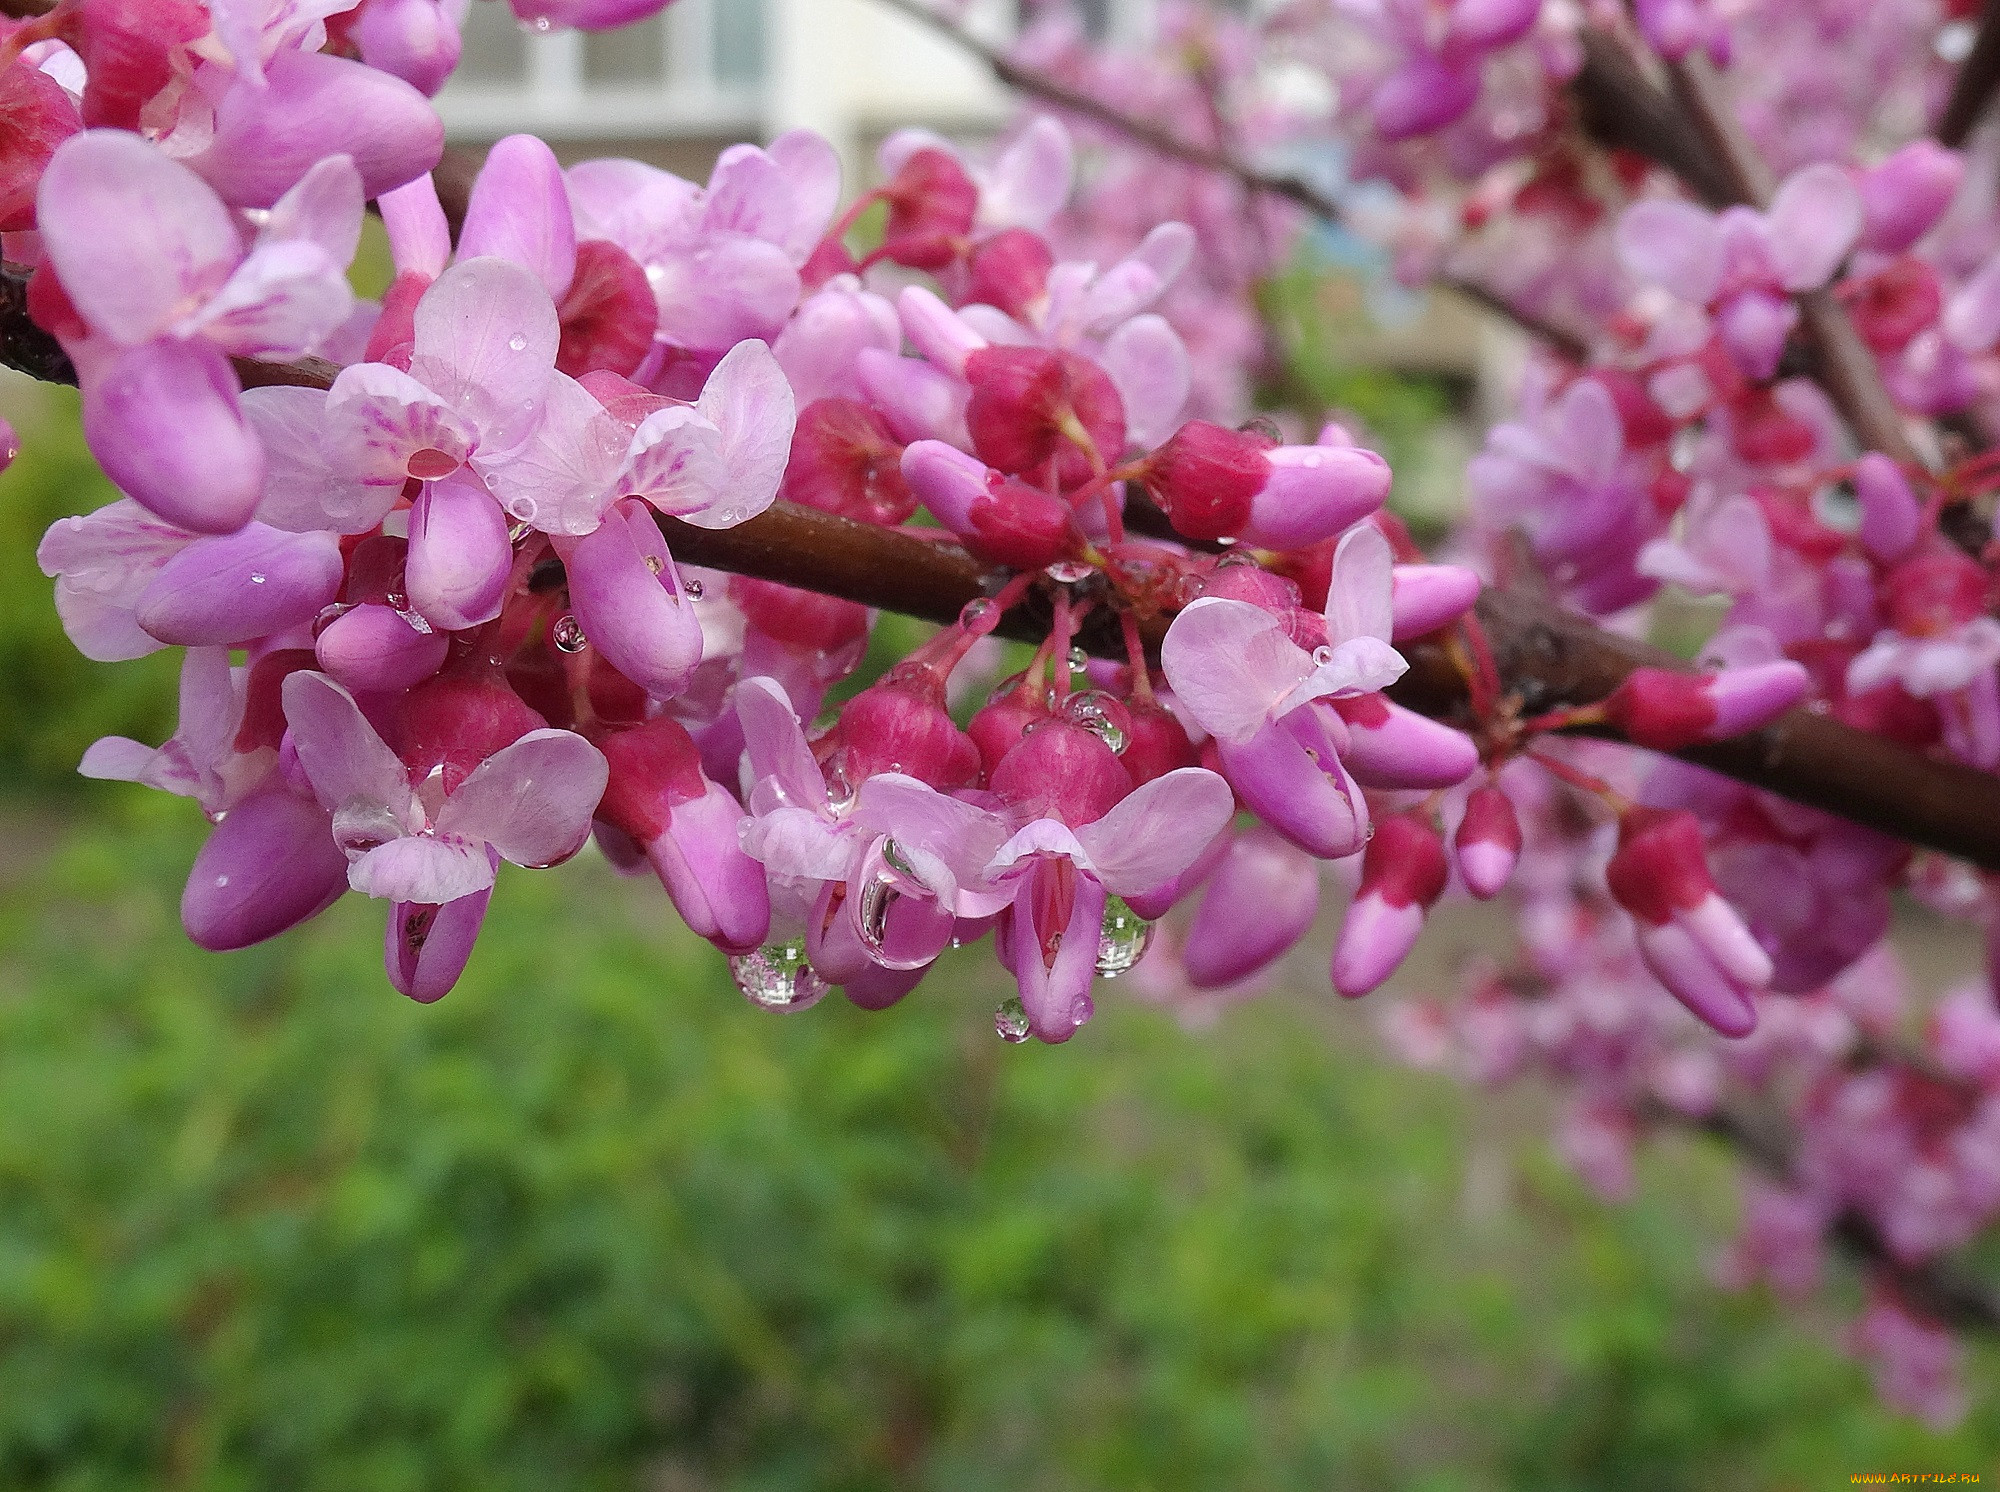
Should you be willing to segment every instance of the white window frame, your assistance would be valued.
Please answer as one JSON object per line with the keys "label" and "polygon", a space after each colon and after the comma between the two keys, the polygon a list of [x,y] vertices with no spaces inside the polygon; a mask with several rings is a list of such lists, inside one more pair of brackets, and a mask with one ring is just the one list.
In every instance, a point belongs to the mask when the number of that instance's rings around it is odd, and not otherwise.
{"label": "white window frame", "polygon": [[[585,51],[583,35],[570,30],[525,34],[526,70],[522,83],[497,83],[455,79],[437,98],[437,109],[449,133],[492,138],[521,130],[552,139],[630,138],[635,139],[757,134],[764,120],[765,86],[761,79],[725,84],[716,75],[714,18],[717,6],[761,5],[763,0],[679,0],[664,11],[665,82],[636,85],[586,81],[584,69]],[[767,9],[766,49],[770,46]]]}

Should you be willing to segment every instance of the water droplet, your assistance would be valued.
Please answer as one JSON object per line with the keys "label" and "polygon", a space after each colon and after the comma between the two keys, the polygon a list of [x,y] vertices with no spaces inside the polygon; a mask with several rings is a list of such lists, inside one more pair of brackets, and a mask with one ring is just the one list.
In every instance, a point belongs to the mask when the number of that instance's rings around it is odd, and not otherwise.
{"label": "water droplet", "polygon": [[1138,916],[1121,897],[1112,896],[1107,901],[1097,950],[1096,971],[1102,977],[1115,978],[1130,971],[1141,959],[1150,945],[1155,925]]}
{"label": "water droplet", "polygon": [[515,352],[524,351],[527,345],[527,340],[523,334],[517,333],[508,340],[508,347]]}
{"label": "water droplet", "polygon": [[268,578],[263,572],[253,572],[249,577],[250,584],[261,585],[266,583]]}
{"label": "water droplet", "polygon": [[524,496],[518,496],[507,503],[507,511],[515,518],[526,524],[531,524],[539,512],[537,500]]}
{"label": "water droplet", "polygon": [[1074,1027],[1080,1028],[1093,1016],[1095,1007],[1094,1000],[1086,993],[1079,996],[1071,1008],[1071,1020]]}
{"label": "water droplet", "polygon": [[573,615],[565,614],[554,622],[550,629],[550,639],[557,649],[568,654],[577,654],[587,647],[588,641],[581,624]]}
{"label": "water droplet", "polygon": [[1119,719],[1122,709],[1110,695],[1100,690],[1088,690],[1071,697],[1066,709],[1067,719],[1094,734],[1116,754],[1122,755],[1129,746],[1128,733]]}
{"label": "water droplet", "polygon": [[1074,671],[1083,671],[1089,663],[1089,654],[1079,646],[1073,646],[1069,651],[1067,659],[1070,668]]}
{"label": "water droplet", "polygon": [[843,813],[852,808],[856,800],[858,789],[851,781],[846,768],[845,751],[829,763],[825,770],[829,808],[836,814]]}
{"label": "water droplet", "polygon": [[410,604],[407,596],[400,592],[392,590],[385,593],[383,603],[393,610],[400,612],[408,611]]}
{"label": "water droplet", "polygon": [[1063,584],[1074,584],[1087,579],[1095,573],[1094,567],[1084,562],[1071,560],[1072,561],[1059,561],[1046,567],[1044,572],[1052,579]]}
{"label": "water droplet", "polygon": [[1030,1032],[1030,1022],[1020,998],[1016,995],[1008,997],[999,1004],[995,1011],[994,1022],[996,1033],[1002,1040],[1010,1044],[1021,1044],[1027,1040]]}
{"label": "water droplet", "polygon": [[808,960],[803,938],[768,944],[752,952],[729,959],[729,969],[738,989],[751,1003],[772,1011],[793,1012],[807,1009],[821,1000],[830,988],[826,980],[813,970]]}
{"label": "water droplet", "polygon": [[690,599],[699,600],[705,596],[705,588],[700,580],[692,578],[683,578],[682,587],[684,595]]}
{"label": "water droplet", "polygon": [[517,522],[510,526],[508,536],[510,546],[518,544],[533,531],[531,526],[525,523]]}
{"label": "water droplet", "polygon": [[662,556],[656,555],[646,555],[643,560],[650,573],[656,576],[663,574],[665,570],[666,562]]}
{"label": "water droplet", "polygon": [[905,853],[893,838],[885,838],[882,845],[883,858],[890,867],[901,874],[914,877],[916,872],[907,859]]}
{"label": "water droplet", "polygon": [[982,597],[968,602],[961,610],[959,617],[960,624],[969,629],[980,627],[991,617],[997,604],[991,599]]}
{"label": "water droplet", "polygon": [[230,878],[226,875],[218,875],[215,879],[214,885],[219,889],[226,888],[229,884]]}
{"label": "water droplet", "polygon": [[1312,655],[1315,665],[1324,666],[1333,660],[1335,650],[1329,645],[1322,645],[1314,650]]}
{"label": "water droplet", "polygon": [[860,939],[872,954],[881,955],[887,942],[889,916],[901,895],[892,879],[885,876],[872,880],[862,891],[859,905]]}

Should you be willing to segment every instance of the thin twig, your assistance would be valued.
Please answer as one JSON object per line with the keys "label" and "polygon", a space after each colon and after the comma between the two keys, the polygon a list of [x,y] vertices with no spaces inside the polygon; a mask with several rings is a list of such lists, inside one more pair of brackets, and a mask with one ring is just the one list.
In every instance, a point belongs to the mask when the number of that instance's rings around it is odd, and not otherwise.
{"label": "thin twig", "polygon": [[1933,133],[1939,142],[1953,148],[1961,148],[1987,107],[2000,80],[2000,0],[1987,0],[1982,10],[1973,47],[1962,62],[1954,78],[1952,90]]}
{"label": "thin twig", "polygon": [[[1157,154],[1230,177],[1248,191],[1288,201],[1328,225],[1345,226],[1343,208],[1333,195],[1299,176],[1262,169],[1228,148],[1190,140],[1152,120],[1126,112],[1073,86],[1015,61],[1000,49],[984,42],[921,0],[879,0],[883,4],[927,26],[984,64],[997,79],[1019,92],[1096,123]],[[1510,321],[1572,362],[1584,362],[1589,350],[1588,340],[1577,332],[1519,308],[1489,286],[1449,275],[1439,277],[1439,285]]]}

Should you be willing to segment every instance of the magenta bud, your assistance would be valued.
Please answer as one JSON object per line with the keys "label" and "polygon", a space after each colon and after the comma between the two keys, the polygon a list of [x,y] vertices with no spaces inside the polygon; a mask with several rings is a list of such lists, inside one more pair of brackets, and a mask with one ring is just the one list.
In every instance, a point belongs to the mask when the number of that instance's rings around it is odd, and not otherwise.
{"label": "magenta bud", "polygon": [[1863,209],[1863,225],[1859,247],[1887,254],[1900,253],[1914,245],[1942,217],[1955,196],[1965,171],[1962,155],[1929,139],[1917,139],[1902,147],[1873,169],[1860,174],[1858,183]]}
{"label": "magenta bud", "polygon": [[1449,39],[1454,42],[1482,49],[1493,49],[1515,42],[1532,27],[1542,10],[1542,0],[1457,0],[1450,8]]}
{"label": "magenta bud", "polygon": [[882,773],[902,773],[943,791],[971,785],[979,775],[981,764],[978,747],[951,719],[940,681],[926,671],[899,677],[894,671],[881,682],[860,692],[843,706],[831,737],[833,760],[852,788],[857,788],[865,778]]}
{"label": "magenta bud", "polygon": [[1222,988],[1253,976],[1292,948],[1309,930],[1319,905],[1319,879],[1317,862],[1262,825],[1233,837],[1199,904],[1182,950],[1183,968],[1191,985],[1200,989]]}
{"label": "magenta bud", "polygon": [[1862,514],[1860,540],[1871,557],[1882,563],[1891,565],[1908,553],[1921,535],[1923,509],[1895,461],[1877,452],[1866,453],[1855,463],[1854,483]]}
{"label": "magenta bud", "polygon": [[1498,894],[1510,880],[1522,849],[1523,837],[1516,809],[1503,789],[1489,783],[1468,795],[1465,812],[1454,838],[1454,850],[1461,879],[1472,896],[1485,901]]}
{"label": "magenta bud", "polygon": [[338,537],[325,532],[291,533],[252,523],[233,534],[197,539],[170,558],[136,599],[135,617],[141,628],[164,644],[187,646],[233,645],[280,633],[308,622],[337,597],[344,572]]}
{"label": "magenta bud", "polygon": [[263,491],[266,453],[239,406],[240,384],[224,353],[206,340],[163,339],[119,350],[84,382],[83,425],[87,444],[113,482],[157,516],[193,532],[228,535],[249,522]]}
{"label": "magenta bud", "polygon": [[317,638],[316,655],[321,670],[354,693],[404,690],[435,674],[444,662],[451,643],[447,634],[414,625],[402,614],[382,603],[366,603],[354,606],[330,623]]}
{"label": "magenta bud", "polygon": [[901,467],[904,478],[921,503],[943,526],[962,536],[973,532],[972,512],[975,505],[988,497],[994,473],[981,461],[939,440],[918,440],[902,452]]}
{"label": "magenta bud", "polygon": [[931,291],[912,285],[902,291],[897,303],[903,330],[910,343],[931,362],[957,376],[963,377],[969,355],[988,346],[986,339]]}
{"label": "magenta bud", "polygon": [[1364,786],[1387,789],[1433,789],[1456,785],[1470,775],[1479,765],[1479,749],[1466,734],[1397,705],[1376,692],[1332,702],[1348,727],[1349,741],[1342,760]]}
{"label": "magenta bud", "polygon": [[1206,421],[1190,420],[1146,460],[1145,484],[1169,517],[1178,533],[1197,540],[1214,540],[1237,535],[1250,522],[1256,497],[1272,478],[1270,439],[1254,432],[1233,430]]}
{"label": "magenta bud", "polygon": [[385,931],[385,965],[389,981],[399,992],[420,1003],[432,1003],[450,991],[466,968],[485,915],[492,890],[491,886],[442,905],[393,902]]}
{"label": "magenta bud", "polygon": [[367,65],[403,80],[428,97],[436,94],[458,64],[461,51],[461,33],[436,0],[373,0],[363,8],[350,33]]}
{"label": "magenta bud", "polygon": [[1413,948],[1428,910],[1444,891],[1449,874],[1443,841],[1429,823],[1412,814],[1399,814],[1380,821],[1364,856],[1361,882],[1342,927],[1331,962],[1331,980],[1338,993],[1351,998],[1367,994],[1384,983]]}
{"label": "magenta bud", "polygon": [[730,954],[747,953],[763,943],[770,930],[770,901],[763,866],[742,852],[737,830],[743,816],[741,806],[726,790],[710,782],[701,798],[677,803],[664,832],[645,846],[648,857],[678,911],[692,931]]}
{"label": "magenta bud", "polygon": [[686,689],[702,659],[702,630],[692,602],[686,598],[666,543],[649,512],[637,504],[615,507],[599,528],[576,543],[567,557],[571,605],[585,638],[618,672],[656,698],[674,698]]}
{"label": "magenta bud", "polygon": [[1097,821],[1132,791],[1132,781],[1115,752],[1095,733],[1081,725],[1059,718],[1048,720],[1026,733],[991,773],[990,789],[1016,810],[1022,821],[1052,817],[1074,828]]}
{"label": "magenta bud", "polygon": [[1719,740],[1764,726],[1800,702],[1810,688],[1810,676],[1802,665],[1788,659],[1765,664],[1726,669],[1709,678],[1709,695],[1717,715],[1709,738]]}
{"label": "magenta bud", "polygon": [[1395,565],[1392,570],[1392,600],[1393,622],[1392,642],[1398,643],[1429,633],[1471,611],[1483,586],[1478,574],[1461,566],[1438,564]]}
{"label": "magenta bud", "polygon": [[872,963],[846,981],[841,986],[847,998],[858,1008],[870,1011],[878,1011],[890,1008],[914,990],[929,973],[932,966],[928,964],[908,969],[890,969]]}
{"label": "magenta bud", "polygon": [[254,945],[311,918],[332,904],[348,887],[348,860],[332,836],[330,816],[315,800],[274,785],[238,803],[218,822],[194,860],[181,902],[181,921],[191,941],[210,952],[225,952]]}
{"label": "magenta bud", "polygon": [[1387,142],[1400,141],[1443,128],[1463,116],[1476,101],[1480,88],[1480,71],[1477,65],[1452,67],[1430,53],[1418,53],[1379,85],[1369,103],[1379,137]]}
{"label": "magenta bud", "polygon": [[1301,549],[1337,535],[1379,509],[1387,497],[1393,478],[1388,464],[1376,453],[1355,447],[1281,446],[1263,453],[1269,469],[1268,478],[1252,498],[1249,516],[1237,533],[1247,543],[1270,549]]}
{"label": "magenta bud", "polygon": [[446,631],[462,631],[499,615],[513,558],[506,517],[492,496],[477,482],[455,479],[425,484],[410,513],[405,585],[410,605],[434,627]]}

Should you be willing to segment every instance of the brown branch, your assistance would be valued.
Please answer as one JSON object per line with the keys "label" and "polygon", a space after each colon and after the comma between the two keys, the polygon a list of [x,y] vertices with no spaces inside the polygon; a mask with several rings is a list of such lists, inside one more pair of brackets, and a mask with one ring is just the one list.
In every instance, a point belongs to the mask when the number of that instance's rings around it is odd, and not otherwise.
{"label": "brown branch", "polygon": [[[1903,839],[2000,872],[2000,779],[1956,764],[1934,760],[1807,710],[1794,710],[1761,731],[1677,753],[1712,770]],[[1006,572],[984,565],[955,544],[865,525],[792,504],[782,503],[737,528],[710,531],[663,517],[660,522],[683,562],[764,578],[943,623],[953,620],[967,602],[998,589]],[[1636,666],[1680,667],[1670,655],[1605,631],[1539,597],[1516,590],[1488,590],[1478,605],[1505,686],[1531,712],[1601,700]],[[1460,718],[1467,704],[1463,678],[1440,646],[1419,643],[1406,649],[1413,667],[1393,693],[1401,702],[1438,718]],[[325,388],[335,372],[331,364],[309,360],[288,366],[238,361],[247,386],[270,382]],[[24,343],[52,343],[32,327],[22,332],[0,306],[0,357]],[[1041,616],[1025,608],[1008,616],[1006,634],[1037,642],[1046,632]],[[1107,631],[1080,639],[1106,656],[1123,657],[1113,634]],[[1155,617],[1145,630],[1155,646],[1165,621]],[[54,379],[73,382],[65,363]]]}
{"label": "brown branch", "polygon": [[[2000,1332],[2000,1296],[1989,1283],[1948,1259],[1909,1264],[1897,1258],[1870,1217],[1850,1208],[1834,1218],[1828,1236],[1851,1257],[1887,1278],[1906,1302],[1948,1327],[1992,1333]],[[1720,1139],[1774,1179],[1788,1185],[1796,1183],[1796,1143],[1780,1123],[1726,1105],[1697,1123],[1701,1130]],[[1646,1109],[1647,1118],[1685,1124],[1690,1121],[1654,1104]]]}
{"label": "brown branch", "polygon": [[1583,65],[1569,87],[1585,132],[1601,146],[1632,152],[1667,168],[1678,177],[1696,197],[1714,209],[1744,201],[1706,140],[1693,130],[1673,99],[1645,75],[1622,40],[1597,26],[1586,26],[1581,33]]}
{"label": "brown branch", "polygon": [[1933,132],[1938,142],[1953,148],[1961,148],[1987,107],[2000,80],[2000,0],[1988,0],[1982,9],[1974,45],[1955,74],[1952,90]]}
{"label": "brown branch", "polygon": [[56,0],[0,0],[0,15],[22,19],[33,18],[47,13],[55,8]]}

